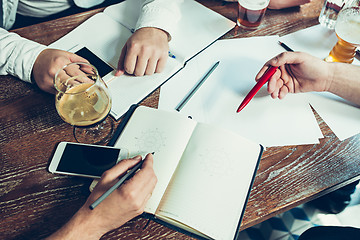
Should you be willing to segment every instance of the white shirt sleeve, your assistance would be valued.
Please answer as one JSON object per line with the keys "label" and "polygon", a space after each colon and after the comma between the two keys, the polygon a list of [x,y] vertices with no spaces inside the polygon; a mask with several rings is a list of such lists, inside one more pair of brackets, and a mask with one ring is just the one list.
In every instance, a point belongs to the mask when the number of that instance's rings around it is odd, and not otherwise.
{"label": "white shirt sleeve", "polygon": [[161,29],[165,31],[169,34],[169,41],[172,35],[176,28],[177,23],[181,17],[180,9],[180,5],[184,0],[145,0],[142,6],[141,13],[137,22],[135,30],[145,27],[153,27]]}
{"label": "white shirt sleeve", "polygon": [[0,27],[0,75],[12,75],[17,77],[24,81],[31,82],[31,74],[34,63],[36,59],[40,52],[47,48],[46,46],[24,38],[15,33],[11,33]]}

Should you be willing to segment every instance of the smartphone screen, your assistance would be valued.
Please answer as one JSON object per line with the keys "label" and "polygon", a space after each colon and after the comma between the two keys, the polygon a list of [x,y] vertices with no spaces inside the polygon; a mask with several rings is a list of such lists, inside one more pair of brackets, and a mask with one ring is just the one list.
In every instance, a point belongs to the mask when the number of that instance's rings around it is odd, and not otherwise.
{"label": "smartphone screen", "polygon": [[114,166],[123,155],[125,150],[121,150],[116,148],[93,145],[82,144],[74,143],[70,143],[60,143],[55,153],[52,161],[49,168],[49,172],[61,173],[71,175],[75,175],[89,177],[101,177],[102,173],[107,170]]}
{"label": "smartphone screen", "polygon": [[99,73],[100,77],[103,77],[112,71],[113,71],[113,68],[111,67],[97,56],[88,49],[89,48],[83,47],[74,53],[88,60],[91,64],[95,66]]}

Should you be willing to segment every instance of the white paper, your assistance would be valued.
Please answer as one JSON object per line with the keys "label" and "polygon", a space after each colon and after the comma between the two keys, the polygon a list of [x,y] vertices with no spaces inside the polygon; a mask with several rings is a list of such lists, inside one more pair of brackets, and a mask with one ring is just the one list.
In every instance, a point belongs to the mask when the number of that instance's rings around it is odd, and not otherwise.
{"label": "white paper", "polygon": [[315,118],[307,101],[301,94],[290,96],[283,100],[272,99],[267,92],[266,84],[240,113],[235,112],[243,99],[255,84],[255,76],[266,61],[285,50],[278,43],[279,38],[275,36],[270,37],[260,37],[225,40],[218,41],[203,52],[188,62],[185,68],[170,81],[161,87],[159,109],[175,110],[176,106],[195,84],[210,68],[215,62],[220,60],[220,64],[180,112],[191,116],[197,121],[215,124],[228,129],[265,146],[277,146],[319,143],[318,139],[323,137]]}
{"label": "white paper", "polygon": [[[360,132],[360,119],[359,115],[360,110],[359,107],[352,104],[345,100],[330,93],[316,93],[309,96],[309,102],[328,125],[337,137],[341,140],[343,140]],[[303,51],[322,59],[326,57],[337,42],[337,38],[335,32],[319,25],[318,25],[281,37],[281,41],[282,41],[295,51]],[[352,64],[355,65],[360,65],[360,61],[355,58]]]}
{"label": "white paper", "polygon": [[[111,113],[117,121],[129,108],[132,104],[136,104],[140,102],[184,66],[184,62],[188,59],[234,27],[235,23],[227,19],[221,15],[192,0],[185,0],[180,9],[182,17],[179,22],[178,29],[169,44],[170,50],[177,58],[169,57],[164,71],[153,75],[140,77],[131,76],[126,74],[116,78],[113,71],[106,79],[112,79],[108,83],[112,98],[112,106]],[[99,13],[93,16],[69,33],[50,45],[50,47],[66,50],[70,49],[77,45],[81,45],[86,47],[103,60],[116,69],[121,50],[127,40],[132,34],[130,29],[133,28],[139,13],[139,1],[129,0],[110,6],[105,9],[104,13]]]}
{"label": "white paper", "polygon": [[360,106],[357,106],[351,103],[346,100],[331,93],[314,93],[309,96],[309,101],[314,108],[334,133],[340,140],[344,140],[356,134],[360,133]]}

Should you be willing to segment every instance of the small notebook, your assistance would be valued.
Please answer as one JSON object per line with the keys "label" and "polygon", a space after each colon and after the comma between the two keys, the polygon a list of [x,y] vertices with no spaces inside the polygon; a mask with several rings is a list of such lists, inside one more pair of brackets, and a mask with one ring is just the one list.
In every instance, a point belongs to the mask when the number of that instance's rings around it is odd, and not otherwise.
{"label": "small notebook", "polygon": [[145,208],[146,216],[167,226],[172,227],[179,231],[204,239],[236,239],[259,162],[264,148],[259,144],[248,140],[234,133],[212,125],[197,122],[177,112],[170,112],[142,106],[133,106],[125,116],[117,132],[119,136],[116,141],[109,144],[116,147],[128,149],[130,156],[143,155],[154,152],[154,169],[158,182]]}

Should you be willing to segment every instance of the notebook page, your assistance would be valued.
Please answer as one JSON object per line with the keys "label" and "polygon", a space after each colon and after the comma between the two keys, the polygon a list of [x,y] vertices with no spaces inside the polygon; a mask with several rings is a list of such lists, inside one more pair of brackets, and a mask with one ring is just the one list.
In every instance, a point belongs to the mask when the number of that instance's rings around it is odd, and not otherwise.
{"label": "notebook page", "polygon": [[167,190],[162,200],[156,215],[167,217],[184,224],[214,239],[233,239],[242,211],[244,207],[251,182],[256,169],[258,159],[260,152],[260,145],[249,141],[231,132],[209,125],[199,123],[196,127],[182,157],[178,167]]}
{"label": "notebook page", "polygon": [[130,156],[143,155],[154,152],[154,169],[158,182],[152,194],[152,196],[146,205],[145,212],[154,213],[173,174],[194,128],[196,124],[194,121],[177,113],[171,113],[143,106],[139,106],[135,111],[115,145],[115,147],[124,148],[128,149]]}
{"label": "notebook page", "polygon": [[186,115],[191,115],[195,121],[218,125],[253,141],[258,142],[267,147],[278,146],[320,143],[318,139],[323,137],[313,113],[307,101],[299,94],[289,94],[284,100],[274,99],[266,92],[267,84],[264,85],[246,107],[238,114],[236,110],[245,97],[255,84],[255,76],[266,61],[284,51],[278,43],[279,38],[275,36],[267,36],[265,37],[257,37],[223,40],[219,40],[187,63],[186,67],[172,78],[172,80],[163,86],[160,92],[159,109],[175,111],[176,106],[195,84],[210,68],[218,60],[220,64],[183,108],[180,112]]}

